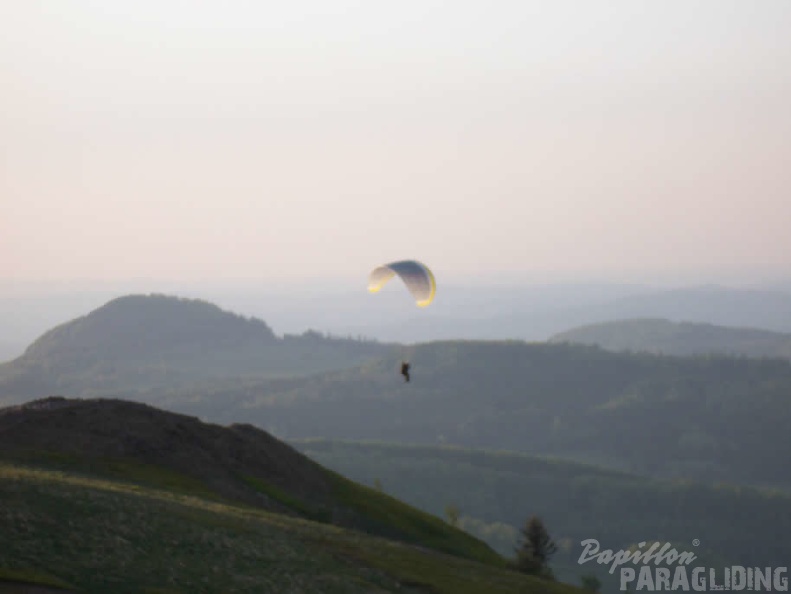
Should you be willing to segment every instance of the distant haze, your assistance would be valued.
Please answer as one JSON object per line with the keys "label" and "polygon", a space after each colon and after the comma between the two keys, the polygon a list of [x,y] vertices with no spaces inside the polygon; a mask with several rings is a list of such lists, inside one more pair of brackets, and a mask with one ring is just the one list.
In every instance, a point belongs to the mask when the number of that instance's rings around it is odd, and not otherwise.
{"label": "distant haze", "polygon": [[271,282],[331,278],[357,279],[382,262],[409,257],[423,259],[445,278],[467,279],[496,274],[603,275],[630,283],[657,275],[737,274],[752,278],[782,276],[791,269],[791,3],[786,0],[485,2],[318,2],[55,1],[17,2],[0,2],[0,284],[61,281]]}

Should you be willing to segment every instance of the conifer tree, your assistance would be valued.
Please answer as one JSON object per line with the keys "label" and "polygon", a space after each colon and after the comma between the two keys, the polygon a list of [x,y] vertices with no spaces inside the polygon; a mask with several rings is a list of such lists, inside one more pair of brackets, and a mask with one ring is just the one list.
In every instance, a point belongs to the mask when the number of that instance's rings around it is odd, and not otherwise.
{"label": "conifer tree", "polygon": [[557,548],[541,519],[536,516],[531,516],[520,532],[520,541],[516,551],[516,567],[521,572],[551,579],[555,579],[548,563],[550,558],[556,552]]}

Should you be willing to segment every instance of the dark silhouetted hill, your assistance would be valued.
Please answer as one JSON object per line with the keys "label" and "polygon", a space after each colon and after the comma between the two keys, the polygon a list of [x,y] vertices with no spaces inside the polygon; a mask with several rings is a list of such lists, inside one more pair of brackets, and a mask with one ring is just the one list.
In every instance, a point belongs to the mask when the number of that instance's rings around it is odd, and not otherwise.
{"label": "dark silhouetted hill", "polygon": [[594,345],[613,351],[645,352],[683,356],[713,354],[720,354],[751,357],[762,357],[791,359],[791,335],[752,328],[734,328],[690,322],[673,322],[662,319],[632,319],[612,321],[575,328],[553,336],[549,342],[563,342]]}

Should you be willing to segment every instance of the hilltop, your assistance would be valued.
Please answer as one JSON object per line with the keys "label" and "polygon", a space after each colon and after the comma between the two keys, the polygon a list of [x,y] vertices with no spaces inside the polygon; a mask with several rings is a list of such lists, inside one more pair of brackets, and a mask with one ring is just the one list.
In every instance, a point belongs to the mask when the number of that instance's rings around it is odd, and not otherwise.
{"label": "hilltop", "polygon": [[162,295],[132,295],[115,299],[88,314],[53,328],[31,344],[21,357],[0,366],[0,400],[9,403],[53,393],[66,393],[83,396],[116,394],[124,395],[143,389],[162,389],[191,386],[201,382],[233,377],[237,379],[291,376],[353,366],[386,352],[390,347],[375,342],[326,337],[314,331],[277,337],[264,321],[227,312],[208,302]]}
{"label": "hilltop", "polygon": [[482,543],[438,519],[375,490],[360,486],[326,469],[262,431],[250,426],[221,427],[135,403],[113,400],[76,400],[54,397],[0,410],[0,505],[14,513],[0,515],[4,544],[0,552],[0,589],[7,580],[38,583],[86,592],[246,592],[400,592],[473,593],[485,590],[504,594],[572,591],[564,585],[547,583],[505,570],[505,561]]}
{"label": "hilltop", "polygon": [[755,357],[770,357],[791,359],[791,334],[751,328],[733,328],[693,322],[674,322],[664,319],[639,319],[617,320],[579,327],[555,335],[548,341],[595,345],[614,351],[646,352],[681,356],[715,354]]}

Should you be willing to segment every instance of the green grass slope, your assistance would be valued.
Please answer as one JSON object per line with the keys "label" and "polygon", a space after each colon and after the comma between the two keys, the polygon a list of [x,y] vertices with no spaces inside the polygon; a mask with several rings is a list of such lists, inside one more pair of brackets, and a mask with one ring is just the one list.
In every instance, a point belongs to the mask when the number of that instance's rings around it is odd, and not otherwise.
{"label": "green grass slope", "polygon": [[[540,580],[497,567],[366,534],[239,505],[126,482],[2,463],[0,469],[0,526],[4,544],[0,549],[0,588],[20,593],[19,579],[29,575],[32,583],[59,584],[81,593],[247,593],[353,593],[518,594],[571,594],[575,588]],[[18,584],[2,581],[4,576]]]}
{"label": "green grass slope", "polygon": [[248,425],[225,427],[203,423],[196,419],[159,410],[145,405],[117,400],[74,400],[51,398],[0,410],[0,461],[82,473],[86,475],[130,482],[215,501],[251,506],[269,511],[346,527],[415,544],[487,563],[499,564],[503,561],[484,544],[435,517],[331,472],[265,432]]}
{"label": "green grass slope", "polygon": [[791,334],[773,332],[766,330],[747,328],[734,328],[691,322],[673,322],[662,319],[629,319],[618,320],[579,327],[554,335],[549,342],[564,342],[580,344],[597,345],[608,350],[643,352],[683,356],[713,354],[721,354],[752,357],[767,357],[791,359]]}

